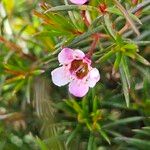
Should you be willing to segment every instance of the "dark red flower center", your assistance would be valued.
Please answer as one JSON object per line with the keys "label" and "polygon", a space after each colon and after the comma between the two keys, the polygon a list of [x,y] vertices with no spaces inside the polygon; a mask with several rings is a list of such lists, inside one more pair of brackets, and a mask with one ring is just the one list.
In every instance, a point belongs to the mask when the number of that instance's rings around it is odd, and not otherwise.
{"label": "dark red flower center", "polygon": [[89,70],[88,69],[88,64],[84,62],[81,60],[73,60],[71,64],[70,71],[71,73],[75,73],[76,76],[80,79],[81,79],[87,75]]}

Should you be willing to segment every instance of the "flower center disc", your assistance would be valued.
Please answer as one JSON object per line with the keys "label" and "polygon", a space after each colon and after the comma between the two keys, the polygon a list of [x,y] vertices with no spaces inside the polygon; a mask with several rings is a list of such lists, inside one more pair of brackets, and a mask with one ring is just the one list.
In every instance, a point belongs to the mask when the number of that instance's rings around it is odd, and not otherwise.
{"label": "flower center disc", "polygon": [[87,75],[88,73],[88,64],[83,62],[82,60],[73,60],[71,64],[70,71],[71,73],[75,73],[78,78],[81,79]]}

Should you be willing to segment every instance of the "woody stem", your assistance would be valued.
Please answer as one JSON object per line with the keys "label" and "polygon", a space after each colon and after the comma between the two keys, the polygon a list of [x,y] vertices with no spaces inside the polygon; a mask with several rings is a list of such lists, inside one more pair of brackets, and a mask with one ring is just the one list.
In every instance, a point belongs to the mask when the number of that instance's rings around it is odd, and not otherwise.
{"label": "woody stem", "polygon": [[82,18],[86,26],[89,27],[90,25],[89,21],[88,20],[86,15],[86,11],[84,10],[82,10],[81,13]]}

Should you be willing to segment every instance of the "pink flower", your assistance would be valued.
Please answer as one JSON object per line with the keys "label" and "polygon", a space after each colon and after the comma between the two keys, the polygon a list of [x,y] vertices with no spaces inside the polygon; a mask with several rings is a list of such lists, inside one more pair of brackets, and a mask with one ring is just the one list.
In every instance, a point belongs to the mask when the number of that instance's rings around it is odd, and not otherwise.
{"label": "pink flower", "polygon": [[89,0],[69,0],[73,3],[79,5],[81,5],[87,2]]}
{"label": "pink flower", "polygon": [[52,78],[53,83],[58,86],[63,86],[69,83],[69,92],[75,96],[77,97],[81,97],[85,96],[89,89],[89,87],[93,88],[100,79],[100,75],[98,69],[94,68],[91,67],[91,60],[86,57],[84,53],[80,50],[76,49],[77,50],[73,50],[69,48],[64,48],[58,55],[58,60],[61,66],[60,67],[55,69],[51,72]]}

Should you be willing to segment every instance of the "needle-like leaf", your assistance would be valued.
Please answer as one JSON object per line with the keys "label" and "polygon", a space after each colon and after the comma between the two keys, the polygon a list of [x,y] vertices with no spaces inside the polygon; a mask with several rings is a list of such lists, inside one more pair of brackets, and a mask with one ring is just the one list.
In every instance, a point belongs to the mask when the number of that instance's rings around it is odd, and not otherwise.
{"label": "needle-like leaf", "polygon": [[126,9],[122,6],[118,0],[113,0],[118,8],[123,14],[127,21],[131,26],[131,27],[135,33],[139,36],[140,34],[138,30],[130,16]]}

